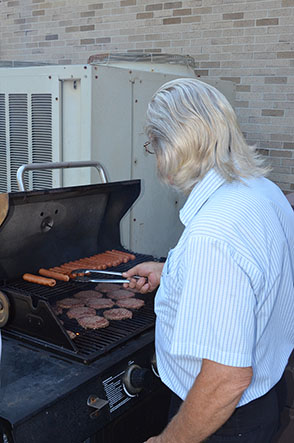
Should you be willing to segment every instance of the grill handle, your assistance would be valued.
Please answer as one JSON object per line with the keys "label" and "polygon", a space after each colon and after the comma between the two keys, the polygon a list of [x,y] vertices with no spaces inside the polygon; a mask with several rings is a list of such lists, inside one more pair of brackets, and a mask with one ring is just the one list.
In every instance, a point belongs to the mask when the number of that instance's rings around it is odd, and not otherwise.
{"label": "grill handle", "polygon": [[25,171],[33,170],[56,169],[76,168],[85,167],[95,167],[97,170],[103,183],[107,183],[108,182],[105,171],[103,167],[99,162],[93,161],[78,161],[74,162],[53,162],[35,163],[23,165],[17,169],[17,180],[18,186],[20,191],[25,191],[24,176]]}

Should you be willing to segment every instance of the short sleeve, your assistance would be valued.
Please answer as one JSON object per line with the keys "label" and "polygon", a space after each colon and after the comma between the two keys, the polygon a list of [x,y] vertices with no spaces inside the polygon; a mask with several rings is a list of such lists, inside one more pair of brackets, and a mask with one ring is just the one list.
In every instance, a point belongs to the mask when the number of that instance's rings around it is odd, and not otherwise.
{"label": "short sleeve", "polygon": [[252,263],[245,259],[224,242],[203,236],[189,239],[183,256],[185,271],[185,276],[179,302],[172,342],[171,353],[175,355],[183,355],[209,359],[225,365],[244,367],[252,365],[255,344],[256,326],[255,314],[256,300],[252,284],[251,275],[256,279],[256,269]]}

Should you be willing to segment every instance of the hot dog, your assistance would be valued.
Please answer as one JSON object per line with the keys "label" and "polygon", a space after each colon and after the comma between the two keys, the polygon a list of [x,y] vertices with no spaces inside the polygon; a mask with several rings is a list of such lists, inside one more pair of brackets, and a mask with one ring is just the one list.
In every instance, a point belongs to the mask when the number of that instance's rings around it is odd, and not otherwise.
{"label": "hot dog", "polygon": [[122,263],[127,263],[129,260],[129,258],[125,256],[123,256],[123,255],[113,251],[108,251],[107,249],[106,253],[111,254],[114,256],[112,257],[117,257],[121,262]]}
{"label": "hot dog", "polygon": [[56,285],[56,281],[53,279],[42,277],[40,276],[27,273],[24,273],[22,277],[24,280],[29,282],[38,284],[52,287]]}
{"label": "hot dog", "polygon": [[69,275],[70,272],[65,270],[64,269],[57,266],[52,268],[51,268],[48,270],[55,272],[66,275]]}
{"label": "hot dog", "polygon": [[64,282],[66,282],[70,280],[69,276],[64,274],[53,271],[48,270],[43,268],[40,268],[38,272],[39,272],[39,274],[43,276],[52,278],[56,280],[66,281]]}
{"label": "hot dog", "polygon": [[112,252],[115,252],[123,256],[129,257],[130,260],[134,260],[136,258],[134,254],[129,253],[122,251],[120,251],[112,249]]}

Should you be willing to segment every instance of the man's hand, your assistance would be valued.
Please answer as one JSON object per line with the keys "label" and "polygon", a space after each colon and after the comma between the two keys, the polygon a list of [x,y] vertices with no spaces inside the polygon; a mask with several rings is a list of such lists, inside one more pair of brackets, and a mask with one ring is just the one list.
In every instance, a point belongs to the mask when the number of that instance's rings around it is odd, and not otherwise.
{"label": "man's hand", "polygon": [[[159,286],[160,282],[161,275],[164,263],[152,262],[145,262],[138,265],[123,273],[123,277],[130,280],[130,284],[124,284],[125,289],[129,287],[143,294],[153,291]],[[135,275],[143,277],[139,279],[131,279]]]}

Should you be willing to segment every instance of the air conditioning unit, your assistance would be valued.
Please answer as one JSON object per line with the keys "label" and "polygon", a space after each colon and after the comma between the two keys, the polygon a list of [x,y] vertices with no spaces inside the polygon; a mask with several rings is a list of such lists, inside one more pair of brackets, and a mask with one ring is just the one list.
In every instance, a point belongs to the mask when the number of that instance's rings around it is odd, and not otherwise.
{"label": "air conditioning unit", "polygon": [[[93,61],[94,64],[58,66],[54,65],[19,68],[0,68],[0,192],[12,192],[17,190],[16,171],[22,164],[48,162],[65,162],[91,160],[100,162],[105,170],[109,181],[118,181],[138,178],[142,180],[142,192],[140,198],[121,223],[123,245],[129,249],[159,257],[167,254],[169,248],[174,246],[183,228],[178,217],[178,212],[185,199],[159,182],[156,172],[155,156],[145,154],[143,146],[145,140],[144,127],[147,105],[154,92],[164,83],[178,77],[194,77],[194,72],[189,63],[168,56],[166,59],[156,60],[112,59]],[[33,171],[28,172],[25,181],[26,189],[41,189],[79,185],[99,182],[99,176],[95,170],[83,168],[76,169]],[[213,83],[232,101],[234,93],[232,83],[218,81]]]}

